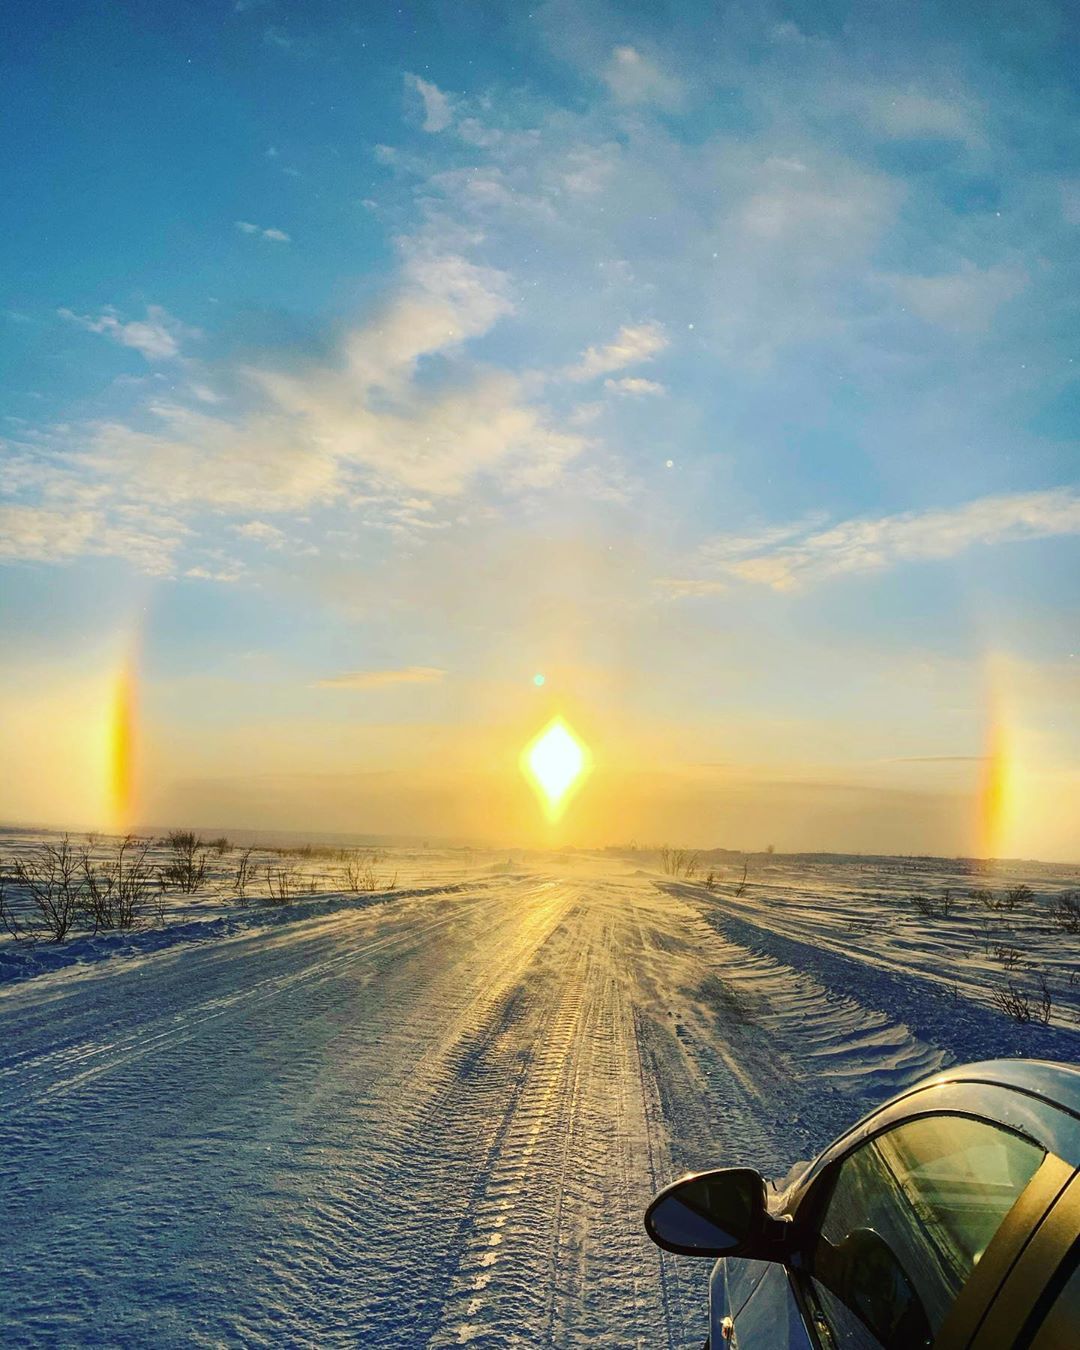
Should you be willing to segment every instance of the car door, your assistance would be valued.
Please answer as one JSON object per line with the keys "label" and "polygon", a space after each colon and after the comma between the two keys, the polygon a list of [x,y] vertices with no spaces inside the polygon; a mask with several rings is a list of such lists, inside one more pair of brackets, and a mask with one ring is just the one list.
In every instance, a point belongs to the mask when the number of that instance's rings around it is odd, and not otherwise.
{"label": "car door", "polygon": [[[1073,1171],[1030,1137],[991,1121],[962,1114],[926,1114],[897,1123],[863,1142],[822,1174],[800,1205],[796,1220],[803,1232],[800,1249],[792,1264],[805,1322],[822,1350],[947,1350],[971,1344],[980,1319],[1000,1284],[978,1286],[971,1276],[994,1249],[1020,1250]],[[755,1348],[741,1337],[742,1350]],[[970,1283],[976,1294],[963,1297]]]}
{"label": "car door", "polygon": [[[713,1298],[710,1346],[723,1350],[726,1345],[735,1350],[745,1346],[749,1350],[815,1350],[803,1317],[800,1302],[793,1289],[791,1272],[779,1263],[766,1263],[743,1300],[727,1300],[727,1310],[722,1310],[720,1297]],[[734,1259],[721,1263],[728,1267],[747,1264]]]}

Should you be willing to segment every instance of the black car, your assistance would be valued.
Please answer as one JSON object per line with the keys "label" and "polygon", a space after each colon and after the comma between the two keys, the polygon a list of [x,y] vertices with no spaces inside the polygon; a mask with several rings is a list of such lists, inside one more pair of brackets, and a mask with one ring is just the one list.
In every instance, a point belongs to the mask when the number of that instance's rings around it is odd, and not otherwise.
{"label": "black car", "polygon": [[645,1213],[646,1230],[662,1248],[684,1255],[718,1258],[710,1280],[710,1344],[748,1350],[1074,1350],[1080,1347],[1080,1069],[1065,1064],[1016,1059],[973,1064],[939,1073],[885,1103],[832,1144],[792,1184],[772,1193],[758,1172],[739,1168],[689,1175],[660,1191]]}

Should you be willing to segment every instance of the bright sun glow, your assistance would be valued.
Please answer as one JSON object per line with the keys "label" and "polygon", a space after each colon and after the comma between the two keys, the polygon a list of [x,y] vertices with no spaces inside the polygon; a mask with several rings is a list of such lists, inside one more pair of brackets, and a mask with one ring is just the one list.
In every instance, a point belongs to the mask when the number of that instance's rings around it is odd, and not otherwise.
{"label": "bright sun glow", "polygon": [[538,794],[549,820],[556,821],[565,809],[572,789],[579,784],[588,767],[588,750],[561,717],[555,717],[523,751],[521,761],[523,771]]}

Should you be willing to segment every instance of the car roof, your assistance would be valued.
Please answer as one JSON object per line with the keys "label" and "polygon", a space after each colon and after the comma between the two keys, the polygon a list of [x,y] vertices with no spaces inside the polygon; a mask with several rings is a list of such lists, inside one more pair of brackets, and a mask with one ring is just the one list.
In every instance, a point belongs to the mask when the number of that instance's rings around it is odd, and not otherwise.
{"label": "car roof", "polygon": [[[928,1089],[954,1087],[962,1097],[953,1101],[958,1105],[970,1085],[972,1104],[977,1101],[979,1089],[986,1086],[1016,1092],[1063,1112],[1075,1122],[1080,1121],[1080,1066],[1018,1057],[953,1066],[921,1080],[873,1109],[837,1138],[802,1171],[793,1170],[777,1187],[779,1209],[783,1210],[819,1176],[825,1166],[840,1156],[860,1138],[875,1130],[880,1119],[895,1114],[896,1107],[913,1100]],[[1075,1123],[1067,1134],[1080,1140]],[[1072,1155],[1080,1146],[1078,1142],[1067,1150]]]}
{"label": "car roof", "polygon": [[929,1086],[944,1083],[970,1083],[991,1084],[1021,1091],[1041,1098],[1080,1117],[1080,1066],[1060,1062],[1020,1058],[1007,1058],[954,1066],[914,1085],[907,1091],[893,1098],[894,1102]]}

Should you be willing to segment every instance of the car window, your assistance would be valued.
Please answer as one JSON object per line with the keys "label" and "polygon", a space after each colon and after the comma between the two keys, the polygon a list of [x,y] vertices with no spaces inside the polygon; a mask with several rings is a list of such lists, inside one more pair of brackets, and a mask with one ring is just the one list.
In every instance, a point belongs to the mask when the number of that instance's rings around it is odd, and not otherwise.
{"label": "car window", "polygon": [[838,1346],[872,1350],[929,1345],[956,1296],[1004,1218],[1045,1157],[1042,1147],[997,1126],[960,1116],[931,1116],[901,1124],[856,1150],[840,1166],[819,1225],[820,1235],[811,1262],[814,1287],[823,1317]]}

